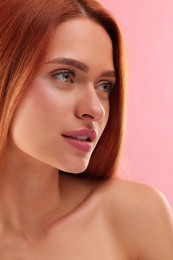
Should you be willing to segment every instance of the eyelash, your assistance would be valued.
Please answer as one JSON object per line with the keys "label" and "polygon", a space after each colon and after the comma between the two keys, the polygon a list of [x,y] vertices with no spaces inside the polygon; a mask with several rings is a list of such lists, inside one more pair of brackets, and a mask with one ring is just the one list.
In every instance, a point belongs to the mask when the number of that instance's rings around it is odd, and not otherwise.
{"label": "eyelash", "polygon": [[[76,71],[70,68],[66,68],[64,69],[60,69],[53,72],[51,76],[56,80],[64,81],[62,82],[65,84],[73,84],[74,82],[75,77],[76,75]],[[97,85],[96,88],[97,89],[99,89],[101,87],[105,87],[105,86],[109,87],[108,90],[103,89],[103,90],[100,91],[109,95],[111,92],[114,86],[114,83],[110,81],[108,81]],[[71,77],[70,78],[67,82],[64,77],[64,79],[59,79],[58,76],[60,76],[65,75],[65,74]]]}
{"label": "eyelash", "polygon": [[109,88],[107,89],[103,89],[102,92],[109,94],[110,94],[114,86],[114,84],[113,83],[108,81],[109,82],[105,82],[99,85],[97,85],[99,86],[95,88],[104,87],[105,87],[105,86]]}
{"label": "eyelash", "polygon": [[[58,80],[60,80],[64,82],[64,83],[74,83],[75,74],[76,74],[74,70],[70,69],[60,69],[52,73],[52,77]],[[58,79],[58,76],[66,75],[65,74],[69,76],[70,76],[70,82],[69,81],[65,81],[65,77],[64,79]]]}

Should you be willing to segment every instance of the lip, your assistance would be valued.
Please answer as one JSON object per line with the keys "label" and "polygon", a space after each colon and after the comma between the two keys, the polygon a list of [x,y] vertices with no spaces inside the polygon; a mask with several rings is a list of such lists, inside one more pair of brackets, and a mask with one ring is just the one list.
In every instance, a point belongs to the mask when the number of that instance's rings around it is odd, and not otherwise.
{"label": "lip", "polygon": [[[78,150],[84,152],[90,152],[93,148],[93,143],[96,138],[97,138],[97,134],[95,130],[82,129],[80,130],[76,130],[62,133],[62,136],[66,142],[67,142],[72,146]],[[85,137],[90,139],[88,140],[84,140],[74,139],[77,137]]]}

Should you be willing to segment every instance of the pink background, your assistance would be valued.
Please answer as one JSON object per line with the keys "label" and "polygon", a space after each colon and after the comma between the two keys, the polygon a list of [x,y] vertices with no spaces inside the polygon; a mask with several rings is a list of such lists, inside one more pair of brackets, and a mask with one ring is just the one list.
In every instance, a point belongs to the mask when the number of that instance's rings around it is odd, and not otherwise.
{"label": "pink background", "polygon": [[128,110],[127,135],[121,170],[123,177],[150,185],[158,189],[164,193],[173,209],[173,114],[173,21],[173,1],[171,0],[110,0],[99,0],[117,19],[123,33],[125,40],[128,62],[129,83],[128,86]]}

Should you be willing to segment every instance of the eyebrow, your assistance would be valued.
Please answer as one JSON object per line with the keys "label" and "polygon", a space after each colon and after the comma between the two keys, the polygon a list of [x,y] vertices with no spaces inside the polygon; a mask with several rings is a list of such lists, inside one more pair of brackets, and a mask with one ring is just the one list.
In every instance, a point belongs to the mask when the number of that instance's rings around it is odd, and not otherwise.
{"label": "eyebrow", "polygon": [[80,70],[80,71],[87,72],[89,71],[89,67],[83,63],[73,59],[67,58],[56,58],[52,60],[51,60],[45,63],[47,64],[51,63],[60,64],[64,64],[72,66]]}
{"label": "eyebrow", "polygon": [[[69,58],[64,58],[58,57],[60,58],[56,58],[45,63],[48,64],[52,63],[55,64],[63,64],[72,66],[76,68],[81,71],[86,73],[89,72],[89,67],[85,64],[79,61]],[[111,77],[116,78],[115,71],[113,70],[109,70],[107,71],[103,71],[100,75],[100,76],[105,77]]]}
{"label": "eyebrow", "polygon": [[109,77],[116,78],[116,74],[115,71],[104,71],[99,75],[102,77]]}

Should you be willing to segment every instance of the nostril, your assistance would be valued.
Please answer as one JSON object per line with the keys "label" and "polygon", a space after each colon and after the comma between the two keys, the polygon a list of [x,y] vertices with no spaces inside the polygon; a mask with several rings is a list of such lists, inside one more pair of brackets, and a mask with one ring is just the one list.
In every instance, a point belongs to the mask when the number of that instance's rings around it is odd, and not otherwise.
{"label": "nostril", "polygon": [[93,116],[89,114],[83,114],[82,117],[93,119],[94,119],[94,116]]}
{"label": "nostril", "polygon": [[102,119],[104,117],[105,113],[105,108],[102,103],[102,100],[99,100],[99,97],[98,97],[95,92],[93,96],[93,93],[92,96],[85,95],[85,97],[80,98],[76,104],[76,108],[75,113],[77,117],[85,120],[98,121]]}

